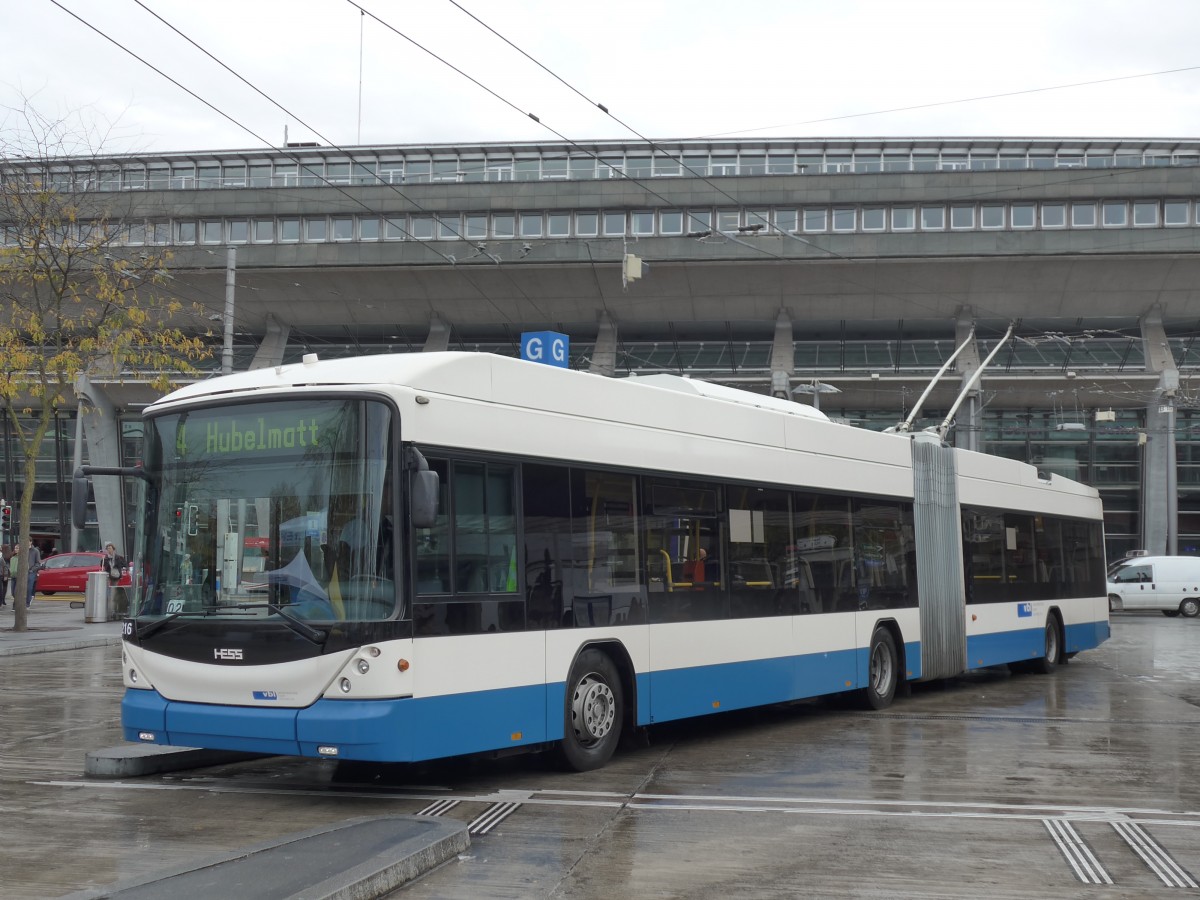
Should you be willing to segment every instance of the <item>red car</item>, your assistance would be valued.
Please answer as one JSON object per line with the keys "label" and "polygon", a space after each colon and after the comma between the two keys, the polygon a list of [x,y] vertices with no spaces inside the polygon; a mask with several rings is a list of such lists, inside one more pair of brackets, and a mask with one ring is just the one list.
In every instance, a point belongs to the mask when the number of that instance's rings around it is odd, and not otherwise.
{"label": "red car", "polygon": [[[89,572],[100,571],[104,554],[100,552],[77,552],[56,554],[45,558],[36,574],[35,593],[52,595],[58,592],[75,593],[84,593]],[[117,584],[121,586],[127,586],[131,583],[128,573]]]}

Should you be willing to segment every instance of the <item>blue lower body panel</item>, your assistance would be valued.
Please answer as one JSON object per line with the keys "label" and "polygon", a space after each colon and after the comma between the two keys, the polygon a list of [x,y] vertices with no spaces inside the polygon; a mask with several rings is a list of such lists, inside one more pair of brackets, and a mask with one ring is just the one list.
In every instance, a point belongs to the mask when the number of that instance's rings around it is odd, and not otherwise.
{"label": "blue lower body panel", "polygon": [[[122,702],[122,723],[125,740],[182,746],[271,754],[331,757],[373,761],[410,762],[546,742],[546,688],[541,685],[422,699],[347,701],[320,700],[305,709],[242,707],[168,701],[155,691],[128,689]],[[557,715],[557,728],[561,737],[561,714]]]}
{"label": "blue lower body panel", "polygon": [[1073,653],[1094,648],[1111,637],[1111,628],[1108,620],[1066,626],[1065,630],[1064,645],[1067,652]]}
{"label": "blue lower body panel", "polygon": [[921,649],[921,642],[909,642],[904,644],[904,659],[902,663],[905,674],[900,681],[921,679],[923,671]]}
{"label": "blue lower body panel", "polygon": [[1006,663],[1037,658],[1044,652],[1044,630],[1040,626],[1036,628],[969,636],[967,640],[967,669],[985,668]]}
{"label": "blue lower body panel", "polygon": [[857,672],[859,651],[847,650],[793,657],[786,657],[653,672],[649,677],[649,704],[644,692],[640,692],[639,709],[648,707],[650,711],[648,722],[660,722],[782,702],[844,691],[860,686]]}
{"label": "blue lower body panel", "polygon": [[[1041,658],[1045,651],[1044,627],[1039,627],[967,637],[967,668],[972,669]],[[1098,621],[1067,626],[1063,637],[1065,652],[1073,653],[1095,647],[1110,637],[1110,626],[1108,621]]]}

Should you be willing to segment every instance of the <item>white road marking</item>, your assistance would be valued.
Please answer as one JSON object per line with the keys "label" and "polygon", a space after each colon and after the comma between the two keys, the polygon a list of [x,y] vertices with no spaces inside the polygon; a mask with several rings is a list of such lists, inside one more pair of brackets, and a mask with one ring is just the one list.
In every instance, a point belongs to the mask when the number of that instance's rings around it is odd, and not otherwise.
{"label": "white road marking", "polygon": [[437,817],[443,815],[460,804],[460,800],[443,799],[432,803],[415,814],[421,816]]}
{"label": "white road marking", "polygon": [[472,836],[487,834],[501,822],[513,814],[520,808],[521,804],[516,802],[495,803],[469,824],[468,833]]}
{"label": "white road marking", "polygon": [[1077,878],[1083,883],[1096,884],[1113,884],[1112,880],[1082,838],[1075,830],[1069,821],[1062,819],[1044,819],[1043,823],[1066,860],[1072,868]]}
{"label": "white road marking", "polygon": [[1159,878],[1168,887],[1178,887],[1197,888],[1198,884],[1185,869],[1176,862],[1167,851],[1136,823],[1129,821],[1112,821],[1112,826],[1128,845]]}

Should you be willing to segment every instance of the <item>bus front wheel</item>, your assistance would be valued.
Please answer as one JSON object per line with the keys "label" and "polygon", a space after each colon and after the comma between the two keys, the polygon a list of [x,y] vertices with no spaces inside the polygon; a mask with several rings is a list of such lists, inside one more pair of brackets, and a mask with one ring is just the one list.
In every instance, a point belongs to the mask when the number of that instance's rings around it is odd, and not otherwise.
{"label": "bus front wheel", "polygon": [[611,758],[619,741],[623,722],[623,694],[619,673],[610,658],[599,650],[586,650],[577,658],[566,684],[564,736],[559,748],[560,761],[570,770],[587,771],[601,767]]}
{"label": "bus front wheel", "polygon": [[1185,598],[1181,603],[1179,607],[1179,612],[1185,617],[1190,618],[1194,618],[1200,615],[1200,601],[1195,598]]}
{"label": "bus front wheel", "polygon": [[872,636],[869,653],[868,672],[868,683],[861,696],[864,706],[871,709],[880,710],[891,705],[897,686],[899,674],[898,655],[894,639],[890,631],[884,627],[877,627]]}

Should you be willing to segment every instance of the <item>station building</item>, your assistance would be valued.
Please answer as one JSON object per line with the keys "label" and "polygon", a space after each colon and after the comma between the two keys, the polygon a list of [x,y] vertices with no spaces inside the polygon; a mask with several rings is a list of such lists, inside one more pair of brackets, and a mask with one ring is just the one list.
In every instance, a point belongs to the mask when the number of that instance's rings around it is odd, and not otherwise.
{"label": "station building", "polygon": [[[521,333],[553,330],[570,337],[570,366],[608,376],[672,372],[810,403],[852,427],[883,429],[913,416],[914,429],[939,425],[985,361],[983,374],[957,409],[946,439],[957,445],[1013,458],[1096,486],[1104,497],[1109,558],[1131,549],[1200,554],[1200,409],[1194,377],[1200,364],[1200,140],[1147,139],[892,138],[731,140],[336,147],[297,144],[275,149],[0,161],[10,178],[36,174],[61,190],[104,193],[124,225],[120,241],[132,254],[151,244],[171,248],[170,291],[207,312],[181,324],[216,333],[211,372],[290,363],[312,351],[322,357],[458,349],[518,355]],[[39,470],[33,527],[63,547],[86,549],[132,528],[125,497],[96,483],[96,526],[73,538],[69,531],[69,473],[78,461],[127,465],[140,456],[139,410],[154,398],[135,372],[88,377],[79,386],[89,412],[62,411]],[[22,477],[8,430],[3,437],[5,496],[13,496]],[[914,416],[914,405],[960,344],[963,348]]]}

